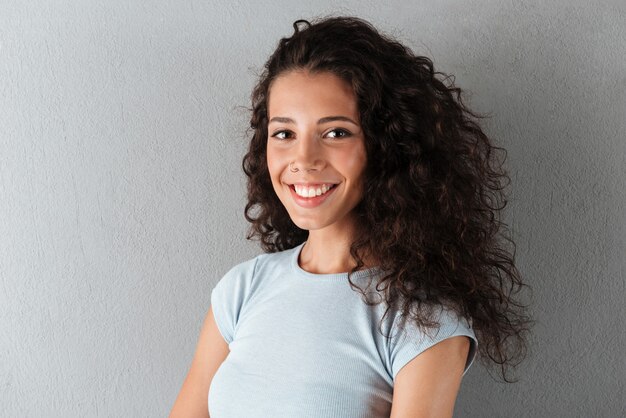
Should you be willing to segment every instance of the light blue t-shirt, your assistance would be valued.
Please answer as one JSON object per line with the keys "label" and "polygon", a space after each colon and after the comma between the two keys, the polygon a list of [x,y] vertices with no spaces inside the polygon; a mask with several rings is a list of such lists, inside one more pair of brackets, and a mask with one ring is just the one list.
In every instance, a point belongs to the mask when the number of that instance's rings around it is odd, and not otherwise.
{"label": "light blue t-shirt", "polygon": [[[217,326],[229,346],[230,352],[215,374],[209,390],[208,405],[211,418],[307,418],[339,417],[370,418],[390,417],[394,377],[404,365],[426,349],[447,338],[463,335],[470,337],[471,345],[465,370],[469,368],[475,357],[477,342],[470,324],[449,310],[441,310],[439,331],[428,336],[408,321],[399,328],[399,313],[389,313],[381,327],[386,336],[393,331],[389,340],[378,331],[378,324],[384,313],[384,302],[371,307],[364,303],[361,293],[351,288],[346,274],[313,274],[302,269],[297,262],[303,243],[292,249],[275,253],[263,254],[235,266],[223,276],[211,293],[211,304]],[[359,271],[351,276],[352,281],[364,289],[372,276],[381,273],[378,268]]]}

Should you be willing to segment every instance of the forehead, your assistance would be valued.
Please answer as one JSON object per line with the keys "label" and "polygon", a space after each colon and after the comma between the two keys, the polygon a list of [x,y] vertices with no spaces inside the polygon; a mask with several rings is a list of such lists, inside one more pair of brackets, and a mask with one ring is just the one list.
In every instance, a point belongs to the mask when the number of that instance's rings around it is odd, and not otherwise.
{"label": "forehead", "polygon": [[312,73],[304,70],[295,70],[280,75],[274,80],[269,89],[268,106],[268,115],[283,116],[282,112],[300,112],[304,111],[313,112],[345,114],[358,119],[358,109],[356,97],[350,84],[341,78],[330,72],[316,72]]}

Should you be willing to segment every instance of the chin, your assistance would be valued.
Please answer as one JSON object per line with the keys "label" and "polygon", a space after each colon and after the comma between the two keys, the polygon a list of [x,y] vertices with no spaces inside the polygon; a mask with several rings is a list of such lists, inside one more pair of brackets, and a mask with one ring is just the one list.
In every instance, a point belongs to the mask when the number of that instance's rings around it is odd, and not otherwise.
{"label": "chin", "polygon": [[309,231],[312,230],[320,229],[321,227],[318,223],[310,221],[303,221],[295,219],[295,221],[292,217],[292,222],[300,229]]}
{"label": "chin", "polygon": [[296,216],[290,216],[293,223],[299,228],[304,230],[308,230],[308,231],[321,229],[327,226],[327,223],[317,220],[312,219],[308,219]]}

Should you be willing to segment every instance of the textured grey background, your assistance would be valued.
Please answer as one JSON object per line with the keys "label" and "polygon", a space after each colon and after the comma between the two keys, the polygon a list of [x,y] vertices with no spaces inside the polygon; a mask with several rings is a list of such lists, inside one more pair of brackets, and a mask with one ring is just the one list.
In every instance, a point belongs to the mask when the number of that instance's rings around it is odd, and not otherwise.
{"label": "textured grey background", "polygon": [[534,289],[533,314],[537,319],[530,356],[518,372],[519,384],[498,384],[477,363],[465,378],[457,404],[458,417],[617,417],[625,414],[626,224],[626,15],[623,2],[553,1],[347,1],[339,9],[330,1],[277,0],[273,1],[116,1],[0,1],[0,415],[8,417],[154,417],[167,415],[185,376],[213,285],[229,267],[260,252],[255,243],[245,241],[245,184],[240,165],[245,148],[248,98],[256,73],[281,36],[290,34],[293,19],[331,13],[357,14],[434,60],[439,70],[455,74],[458,85],[467,89],[469,105],[492,116],[485,124],[488,132],[509,151],[508,165],[513,179],[511,202],[506,217],[517,241],[519,268]]}

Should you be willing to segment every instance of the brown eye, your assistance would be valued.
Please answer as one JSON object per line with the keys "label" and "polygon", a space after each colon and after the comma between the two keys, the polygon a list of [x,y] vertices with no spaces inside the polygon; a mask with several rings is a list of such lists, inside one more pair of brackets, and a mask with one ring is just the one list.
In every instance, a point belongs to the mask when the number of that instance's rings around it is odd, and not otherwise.
{"label": "brown eye", "polygon": [[289,131],[283,130],[282,131],[278,131],[271,135],[274,138],[282,140],[288,139],[292,137],[293,135],[293,133]]}
{"label": "brown eye", "polygon": [[334,129],[330,131],[329,131],[326,136],[332,138],[344,138],[350,136],[350,132],[347,131],[343,129]]}

